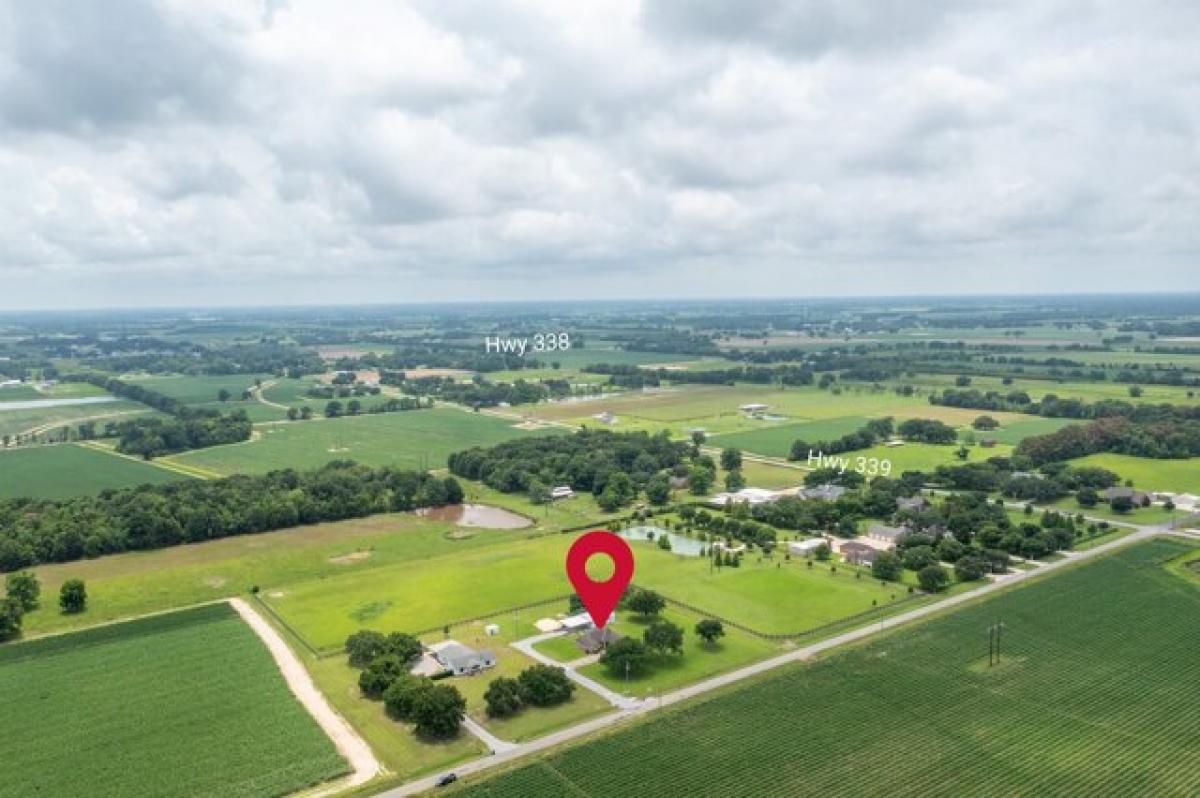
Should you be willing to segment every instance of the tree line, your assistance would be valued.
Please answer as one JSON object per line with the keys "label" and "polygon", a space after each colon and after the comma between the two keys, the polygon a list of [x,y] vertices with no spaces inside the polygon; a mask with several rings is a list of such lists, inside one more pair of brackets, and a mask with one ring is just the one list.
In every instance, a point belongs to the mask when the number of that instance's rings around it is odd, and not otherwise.
{"label": "tree line", "polygon": [[106,491],[94,496],[65,499],[0,499],[0,571],[11,571],[40,563],[63,562],[132,550],[149,549],[383,513],[460,503],[464,491],[454,477],[440,478],[424,473],[386,467],[375,469],[345,461],[333,461],[320,469],[303,472],[287,469],[260,476],[237,476],[211,481],[191,481]]}
{"label": "tree line", "polygon": [[1200,420],[1181,420],[1141,423],[1123,417],[1101,418],[1086,424],[1073,424],[1051,433],[1022,439],[1013,453],[1025,457],[1038,465],[1071,459],[1097,453],[1115,453],[1148,458],[1171,459],[1184,459],[1200,455]]}
{"label": "tree line", "polygon": [[[536,493],[537,489],[563,485],[595,494],[604,506],[618,507],[628,504],[643,490],[652,489],[663,503],[671,490],[665,471],[682,467],[686,455],[695,447],[671,440],[667,432],[651,435],[645,432],[618,433],[607,430],[586,429],[567,435],[546,435],[512,440],[487,448],[476,447],[450,455],[448,462],[451,473],[468,479],[477,480],[505,493],[523,492]],[[710,485],[715,466],[706,470]]]}

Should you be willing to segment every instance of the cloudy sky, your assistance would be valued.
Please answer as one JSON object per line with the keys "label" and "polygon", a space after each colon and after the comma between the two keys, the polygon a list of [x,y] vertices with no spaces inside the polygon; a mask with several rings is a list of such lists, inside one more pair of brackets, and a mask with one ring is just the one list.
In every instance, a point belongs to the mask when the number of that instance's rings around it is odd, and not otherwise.
{"label": "cloudy sky", "polygon": [[867,0],[428,2],[0,0],[0,308],[665,296],[784,296],[985,292],[1200,290],[1200,4],[1189,2]]}

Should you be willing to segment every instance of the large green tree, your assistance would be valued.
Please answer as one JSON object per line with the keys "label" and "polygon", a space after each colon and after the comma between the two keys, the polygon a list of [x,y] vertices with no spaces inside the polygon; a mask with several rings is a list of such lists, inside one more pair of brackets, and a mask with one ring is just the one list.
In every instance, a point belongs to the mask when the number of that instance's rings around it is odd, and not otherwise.
{"label": "large green tree", "polygon": [[609,644],[599,660],[614,677],[636,677],[643,673],[649,665],[650,655],[645,645],[640,641],[630,638],[623,638]]}
{"label": "large green tree", "polygon": [[82,613],[87,607],[87,593],[85,583],[79,579],[70,579],[61,584],[59,602],[62,611],[69,614]]}
{"label": "large green tree", "polygon": [[417,734],[424,737],[444,739],[457,735],[465,715],[466,701],[456,687],[444,684],[434,684],[417,693],[414,699],[411,713]]}
{"label": "large green tree", "polygon": [[14,598],[21,602],[23,609],[27,612],[33,610],[38,606],[40,593],[40,584],[36,576],[32,572],[23,571],[8,574],[6,578],[6,593],[9,598]]}
{"label": "large green tree", "polygon": [[644,630],[643,641],[649,650],[661,653],[673,653],[677,655],[682,655],[684,638],[683,629],[668,620],[657,620]]}
{"label": "large green tree", "polygon": [[538,663],[524,670],[517,676],[522,699],[529,704],[543,707],[557,705],[569,700],[573,695],[576,685],[568,678],[563,668]]}
{"label": "large green tree", "polygon": [[493,718],[508,717],[519,711],[523,705],[520,685],[516,679],[505,677],[498,677],[491,682],[484,694],[487,715]]}

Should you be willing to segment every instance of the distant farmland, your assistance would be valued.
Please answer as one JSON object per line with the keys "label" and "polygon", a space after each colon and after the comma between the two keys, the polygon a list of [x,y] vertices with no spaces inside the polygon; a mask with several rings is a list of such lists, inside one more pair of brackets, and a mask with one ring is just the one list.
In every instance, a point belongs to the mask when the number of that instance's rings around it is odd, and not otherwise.
{"label": "distant farmland", "polygon": [[[1195,795],[1200,785],[1200,689],[1189,675],[1200,640],[1200,584],[1163,564],[1197,550],[1180,542],[1159,539],[858,647],[565,751],[478,784],[457,794],[495,798],[542,796],[730,796]],[[1004,623],[1002,664],[988,668],[987,628],[998,619]]]}
{"label": "distant farmland", "polygon": [[348,772],[348,767],[331,742],[289,692],[268,650],[227,604],[220,604],[36,641],[0,645],[0,706],[4,707],[6,730],[0,796],[119,796],[123,798],[170,795],[257,796],[286,794]]}
{"label": "distant farmland", "polygon": [[443,468],[450,453],[477,445],[487,446],[520,436],[553,434],[561,430],[522,431],[514,427],[516,421],[445,408],[271,425],[258,428],[261,440],[193,451],[169,459],[187,465],[198,466],[221,474],[260,473],[283,468],[311,469],[337,459],[347,459],[373,466],[391,465],[413,468]]}

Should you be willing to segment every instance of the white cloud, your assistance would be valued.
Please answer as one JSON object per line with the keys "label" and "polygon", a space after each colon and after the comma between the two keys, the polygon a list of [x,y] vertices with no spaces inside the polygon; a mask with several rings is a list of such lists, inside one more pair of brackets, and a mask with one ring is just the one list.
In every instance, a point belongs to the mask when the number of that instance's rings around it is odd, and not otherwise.
{"label": "white cloud", "polygon": [[753,3],[524,0],[483,5],[450,0],[319,2],[124,0],[102,4],[0,2],[0,307],[59,304],[386,300],[589,296],[794,294],[902,291],[1200,288],[1195,262],[1200,245],[1200,11],[1190,4],[1094,2],[835,3],[828,0]]}

